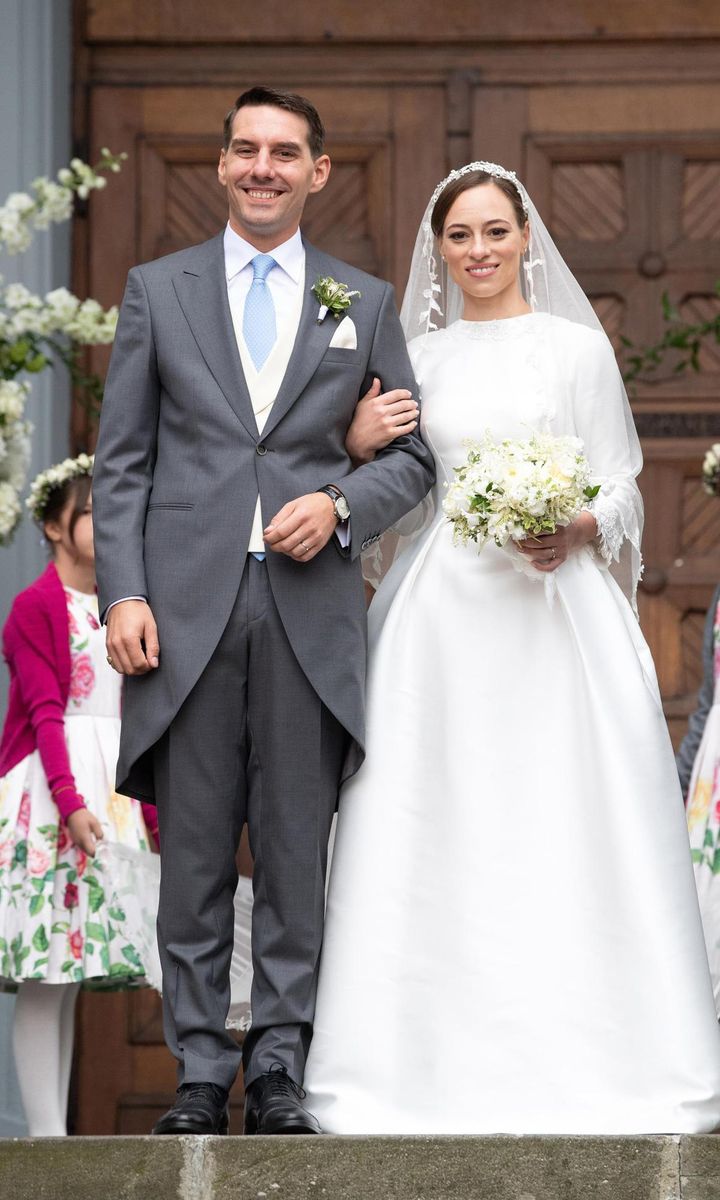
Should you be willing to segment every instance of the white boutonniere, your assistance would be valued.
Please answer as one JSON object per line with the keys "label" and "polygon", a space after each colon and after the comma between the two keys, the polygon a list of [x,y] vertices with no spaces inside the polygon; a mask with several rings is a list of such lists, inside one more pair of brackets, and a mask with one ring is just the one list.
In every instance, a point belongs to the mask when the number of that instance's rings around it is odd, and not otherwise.
{"label": "white boutonniere", "polygon": [[312,290],[320,305],[316,322],[320,325],[330,311],[336,321],[350,308],[354,298],[361,298],[361,293],[356,290],[349,290],[346,284],[338,282],[331,277],[318,277],[313,286]]}

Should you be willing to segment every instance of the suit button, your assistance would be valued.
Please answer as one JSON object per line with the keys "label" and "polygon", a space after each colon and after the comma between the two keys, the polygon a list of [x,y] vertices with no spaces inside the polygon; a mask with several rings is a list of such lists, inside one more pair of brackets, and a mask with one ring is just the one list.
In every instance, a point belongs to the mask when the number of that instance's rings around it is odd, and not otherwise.
{"label": "suit button", "polygon": [[267,454],[267,447],[263,443],[259,443],[256,447],[256,453],[261,456]]}

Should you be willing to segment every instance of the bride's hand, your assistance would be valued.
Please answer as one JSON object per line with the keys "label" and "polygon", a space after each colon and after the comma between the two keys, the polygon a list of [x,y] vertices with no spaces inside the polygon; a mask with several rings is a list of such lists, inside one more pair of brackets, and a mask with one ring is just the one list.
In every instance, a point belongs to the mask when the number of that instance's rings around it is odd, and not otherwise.
{"label": "bride's hand", "polygon": [[569,526],[559,526],[554,533],[528,538],[516,543],[518,550],[528,558],[536,569],[543,573],[549,573],[557,569],[570,555],[595,538],[597,534],[597,524],[590,511],[583,511]]}
{"label": "bride's hand", "polygon": [[410,433],[417,427],[419,409],[410,392],[404,389],[396,389],[383,394],[381,381],[376,377],[370,389],[358,403],[345,440],[345,447],[355,466],[372,461],[376,452],[388,445],[399,436]]}

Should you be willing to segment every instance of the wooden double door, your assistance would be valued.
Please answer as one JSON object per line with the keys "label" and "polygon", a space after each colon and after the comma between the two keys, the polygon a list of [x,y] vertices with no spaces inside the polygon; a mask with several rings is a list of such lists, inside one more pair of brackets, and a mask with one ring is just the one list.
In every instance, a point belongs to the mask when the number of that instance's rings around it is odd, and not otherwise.
{"label": "wooden double door", "polygon": [[[388,3],[386,32],[376,12],[333,11],[324,34],[300,6],[265,5],[288,20],[287,36],[262,12],[247,13],[242,33],[230,31],[224,5],[185,3],[174,27],[163,3],[77,3],[76,130],[78,145],[93,162],[103,145],[130,155],[121,173],[91,204],[76,226],[75,286],[107,304],[119,302],[129,266],[213,236],[226,221],[225,197],[215,177],[223,116],[241,90],[259,81],[300,91],[317,105],[326,123],[333,170],[326,191],[310,199],[303,228],[311,241],[339,257],[393,281],[401,295],[420,218],[433,187],[449,168],[478,157],[517,169],[618,349],[623,335],[642,345],[662,332],[660,296],[668,290],[689,316],[709,315],[719,302],[714,286],[720,270],[720,146],[711,131],[720,125],[720,94],[713,80],[714,25],[688,43],[667,37],[663,4],[646,6],[637,28],[627,15],[612,44],[597,46],[572,4],[561,1],[555,39],[549,41],[532,0],[514,0],[526,41],[522,41],[500,15],[500,32],[473,25],[464,6],[461,39],[418,4]],[[698,485],[704,447],[720,436],[720,350],[705,351],[699,376],[674,376],[670,370],[636,388],[631,398],[647,462],[640,481],[646,505],[645,586],[640,598],[642,623],[654,654],[673,737],[680,738],[700,678],[700,646],[704,611],[720,573],[720,507]],[[144,1132],[173,1095],[175,1068],[163,1044],[158,997],[148,993],[83,996],[75,1088],[78,1133]],[[92,437],[85,415],[77,410],[73,432],[77,445]],[[414,22],[400,37],[397,13]]]}

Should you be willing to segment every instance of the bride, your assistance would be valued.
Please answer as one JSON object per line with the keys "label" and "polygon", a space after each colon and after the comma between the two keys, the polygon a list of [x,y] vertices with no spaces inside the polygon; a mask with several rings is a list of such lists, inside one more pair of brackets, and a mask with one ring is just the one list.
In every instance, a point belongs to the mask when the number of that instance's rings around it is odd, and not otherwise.
{"label": "bride", "polygon": [[[438,466],[434,513],[420,514],[414,534],[400,528],[399,550],[371,605],[367,760],[342,792],[313,1037],[305,1079],[309,1105],[330,1134],[626,1134],[710,1132],[720,1123],[720,1045],[678,782],[651,658],[633,611],[640,567],[641,499],[635,482],[642,458],[614,355],[589,303],[558,253],[525,190],[512,173],[493,164],[474,163],[450,174],[432,196],[419,233],[402,314],[422,398],[422,430]],[[465,459],[467,437],[527,438],[533,430],[580,436],[601,493],[571,526],[508,550],[455,545],[441,509],[443,485]]]}

